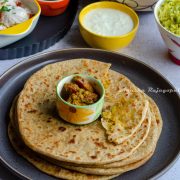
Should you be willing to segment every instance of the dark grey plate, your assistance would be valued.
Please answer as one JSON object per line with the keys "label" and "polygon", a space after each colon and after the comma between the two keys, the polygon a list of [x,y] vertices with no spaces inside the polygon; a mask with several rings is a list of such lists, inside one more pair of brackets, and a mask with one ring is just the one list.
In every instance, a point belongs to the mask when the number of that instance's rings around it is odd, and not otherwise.
{"label": "dark grey plate", "polygon": [[158,93],[148,92],[148,88],[161,89],[175,89],[166,79],[153,69],[135,59],[122,55],[110,52],[92,49],[72,49],[66,50],[45,53],[34,56],[23,61],[13,67],[1,76],[0,81],[0,153],[0,158],[3,164],[18,176],[22,178],[43,180],[48,179],[55,179],[39,171],[16,153],[12,148],[9,142],[7,134],[7,126],[9,121],[8,114],[13,98],[19,93],[27,79],[31,74],[47,64],[59,61],[77,58],[90,58],[112,63],[112,69],[124,74],[128,77],[139,87],[145,90],[147,94],[153,98],[159,106],[162,116],[164,124],[161,136],[160,138],[154,155],[148,163],[136,170],[127,173],[117,178],[118,179],[124,179],[128,180],[136,179],[140,180],[143,179],[156,178],[166,172],[178,158],[180,155],[180,98],[177,93]]}

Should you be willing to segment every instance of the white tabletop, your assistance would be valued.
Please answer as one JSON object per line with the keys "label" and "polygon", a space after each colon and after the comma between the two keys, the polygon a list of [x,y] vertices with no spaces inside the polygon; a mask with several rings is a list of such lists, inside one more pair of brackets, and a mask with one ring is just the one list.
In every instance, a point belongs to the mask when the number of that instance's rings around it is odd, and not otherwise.
{"label": "white tabletop", "polygon": [[[169,80],[175,87],[180,93],[180,67],[172,62],[171,61],[168,56],[167,49],[161,37],[156,25],[152,11],[147,13],[139,13],[140,20],[140,24],[138,32],[136,37],[132,43],[127,47],[117,52],[131,56],[140,60],[146,63],[152,67],[157,70]],[[53,46],[45,51],[68,48],[72,48],[83,47],[83,48],[88,47],[83,40],[80,34],[77,21],[77,17],[71,29],[65,37]],[[169,171],[159,178],[159,180],[180,180],[180,158],[175,164]],[[0,60],[0,75],[4,72],[9,68],[15,64],[26,58],[20,58],[22,59],[4,60]],[[0,179],[7,179],[5,174],[3,174],[8,172],[2,172],[0,166]]]}

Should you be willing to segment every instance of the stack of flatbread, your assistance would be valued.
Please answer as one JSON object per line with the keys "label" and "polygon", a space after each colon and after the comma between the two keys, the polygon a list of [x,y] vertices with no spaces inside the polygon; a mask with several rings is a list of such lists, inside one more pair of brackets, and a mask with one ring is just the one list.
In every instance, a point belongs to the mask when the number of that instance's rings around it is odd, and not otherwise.
{"label": "stack of flatbread", "polygon": [[[149,160],[153,154],[162,129],[162,119],[158,108],[154,101],[132,83],[128,78],[121,74],[110,69],[110,64],[94,60],[80,59],[73,59],[48,65],[41,69],[31,76],[25,84],[23,89],[13,102],[10,113],[10,121],[8,129],[10,140],[15,150],[26,159],[40,170],[48,174],[58,178],[69,179],[111,179],[126,172],[137,168],[141,166]],[[56,111],[56,84],[64,77],[76,73],[91,75],[102,81],[106,91],[104,107],[100,118],[94,122],[83,126],[73,125],[62,120],[58,115]]]}

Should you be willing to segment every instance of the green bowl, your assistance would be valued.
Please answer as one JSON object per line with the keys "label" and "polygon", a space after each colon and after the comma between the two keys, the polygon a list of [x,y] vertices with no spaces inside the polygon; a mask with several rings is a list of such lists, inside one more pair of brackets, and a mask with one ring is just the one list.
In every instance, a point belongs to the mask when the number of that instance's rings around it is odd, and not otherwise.
{"label": "green bowl", "polygon": [[[56,101],[57,110],[60,117],[64,120],[70,123],[75,124],[81,125],[90,123],[96,120],[101,114],[104,102],[105,91],[103,86],[100,80],[98,80],[95,78],[91,76],[80,74],[74,74],[69,76],[68,76],[59,81],[58,85],[57,83],[56,92],[57,96]],[[84,106],[74,105],[64,100],[61,96],[61,94],[64,84],[70,82],[76,76],[80,76],[86,79],[92,84],[94,89],[99,93],[100,97],[98,101],[93,104]]]}

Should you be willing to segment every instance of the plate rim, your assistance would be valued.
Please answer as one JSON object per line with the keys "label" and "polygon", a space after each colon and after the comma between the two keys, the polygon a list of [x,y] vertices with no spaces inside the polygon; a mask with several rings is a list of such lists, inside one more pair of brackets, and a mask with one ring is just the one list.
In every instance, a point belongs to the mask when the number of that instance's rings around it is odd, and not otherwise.
{"label": "plate rim", "polygon": [[[114,54],[126,57],[127,58],[130,60],[140,64],[144,66],[152,71],[162,78],[168,84],[174,89],[177,90],[174,85],[162,74],[157,70],[152,67],[146,63],[141,61],[136,58],[130,56],[123,53],[120,53],[112,51],[98,49],[92,48],[65,48],[67,49],[53,50],[45,52],[42,52],[32,55],[28,57],[24,57],[21,61],[15,64],[9,68],[3,73],[0,76],[0,81],[9,73],[20,66],[28,62],[35,61],[35,59],[41,58],[44,56],[59,53],[61,53],[65,51],[67,52],[76,51],[93,51],[109,53],[113,55]],[[153,180],[158,178],[165,174],[168,170],[170,170],[173,166],[180,158],[180,149],[179,151],[169,164],[164,168],[150,178],[151,179]],[[4,160],[1,156],[1,153],[0,156],[0,160],[1,164],[9,170],[14,174],[21,178],[26,179],[31,179],[27,177],[27,176],[16,170],[12,167],[6,162]],[[177,91],[175,92],[180,102],[180,93]],[[97,60],[100,61],[102,60]]]}

